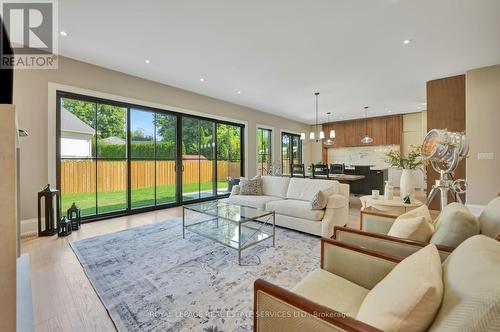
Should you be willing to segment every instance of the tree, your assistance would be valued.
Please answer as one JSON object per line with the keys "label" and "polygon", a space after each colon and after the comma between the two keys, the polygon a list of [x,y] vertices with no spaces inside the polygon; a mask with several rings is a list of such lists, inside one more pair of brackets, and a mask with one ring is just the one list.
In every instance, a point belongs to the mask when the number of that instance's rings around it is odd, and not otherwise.
{"label": "tree", "polygon": [[126,138],[126,130],[125,126],[126,122],[126,108],[104,104],[98,104],[84,101],[65,98],[62,98],[62,106],[88,125],[97,130],[98,138],[105,138],[113,136],[122,138]]}
{"label": "tree", "polygon": [[104,104],[97,104],[97,131],[100,138],[105,138],[114,136],[125,139],[126,135],[126,109],[121,107],[108,105]]}

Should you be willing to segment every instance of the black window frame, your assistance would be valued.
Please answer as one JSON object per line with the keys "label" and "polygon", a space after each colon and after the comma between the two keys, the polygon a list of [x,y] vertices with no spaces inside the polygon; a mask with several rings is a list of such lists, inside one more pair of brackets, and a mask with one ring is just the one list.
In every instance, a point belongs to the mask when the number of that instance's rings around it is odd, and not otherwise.
{"label": "black window frame", "polygon": [[[259,164],[260,166],[260,175],[269,175],[269,168],[267,173],[265,174],[264,173],[264,165],[267,163],[261,162],[259,162],[259,158],[265,156],[266,156],[268,161],[267,164],[268,164],[272,164],[273,146],[272,147],[273,139],[273,129],[269,128],[261,127],[257,127],[256,136],[257,134],[257,172],[259,169]],[[261,153],[261,146],[259,146],[259,131],[263,136],[264,132],[267,132],[269,145],[269,153]],[[263,140],[261,137],[261,142],[263,142]]]}
{"label": "black window frame", "polygon": [[[127,206],[125,210],[114,212],[98,214],[97,187],[97,175],[96,178],[96,214],[92,216],[88,216],[82,217],[82,222],[89,222],[146,212],[173,207],[180,206],[186,203],[182,199],[182,143],[182,117],[189,117],[213,122],[214,126],[220,123],[238,127],[240,128],[240,172],[241,176],[245,176],[245,144],[244,135],[246,127],[245,124],[222,120],[196,115],[138,104],[113,100],[70,92],[61,90],[56,90],[56,138],[55,142],[56,146],[56,186],[60,189],[61,179],[61,159],[70,159],[68,158],[61,158],[61,99],[64,98],[74,99],[97,104],[103,104],[126,108],[126,115],[127,119],[126,128],[126,154],[125,158],[111,158],[114,160],[120,160],[125,159],[127,163]],[[176,202],[138,208],[131,208],[131,180],[130,163],[132,159],[130,156],[131,149],[130,120],[131,109],[135,109],[177,116],[176,117]],[[214,196],[212,197],[189,200],[189,204],[228,197],[230,193],[219,194],[217,191],[217,167],[214,167]],[[96,155],[86,159],[96,159],[97,166],[97,145],[96,147]],[[214,162],[217,163],[217,157],[215,153]],[[215,140],[215,152],[217,148],[217,143]],[[64,215],[67,211],[61,211]],[[157,198],[155,193],[155,202]]]}

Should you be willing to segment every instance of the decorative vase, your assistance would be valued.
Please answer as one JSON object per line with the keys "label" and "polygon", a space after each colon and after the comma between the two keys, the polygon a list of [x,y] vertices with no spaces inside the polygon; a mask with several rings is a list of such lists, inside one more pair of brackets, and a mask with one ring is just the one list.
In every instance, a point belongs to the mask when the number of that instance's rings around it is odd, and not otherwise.
{"label": "decorative vase", "polygon": [[413,199],[415,194],[415,183],[413,174],[413,170],[409,169],[403,169],[400,181],[400,197],[402,198],[408,193],[410,194],[410,198]]}
{"label": "decorative vase", "polygon": [[390,181],[385,181],[384,195],[384,199],[387,200],[393,200],[393,187],[390,183]]}

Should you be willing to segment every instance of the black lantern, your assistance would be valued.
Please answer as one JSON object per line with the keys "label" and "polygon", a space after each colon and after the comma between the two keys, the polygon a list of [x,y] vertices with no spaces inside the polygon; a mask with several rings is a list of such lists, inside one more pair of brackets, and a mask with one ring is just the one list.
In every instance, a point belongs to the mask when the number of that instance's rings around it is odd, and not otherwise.
{"label": "black lantern", "polygon": [[[49,183],[43,190],[38,193],[38,236],[51,236],[57,233],[56,225],[56,221],[60,220],[60,191],[56,189],[51,188]],[[42,231],[42,227],[41,206],[42,198],[44,198],[45,218],[45,227]],[[54,199],[56,206],[54,209]]]}
{"label": "black lantern", "polygon": [[67,219],[66,217],[62,217],[62,219],[58,222],[57,227],[57,233],[59,237],[67,236],[71,234],[72,232],[72,225],[71,220]]}
{"label": "black lantern", "polygon": [[80,209],[76,205],[74,201],[72,205],[67,211],[67,218],[70,220],[73,232],[74,231],[79,230],[81,225],[81,214]]}

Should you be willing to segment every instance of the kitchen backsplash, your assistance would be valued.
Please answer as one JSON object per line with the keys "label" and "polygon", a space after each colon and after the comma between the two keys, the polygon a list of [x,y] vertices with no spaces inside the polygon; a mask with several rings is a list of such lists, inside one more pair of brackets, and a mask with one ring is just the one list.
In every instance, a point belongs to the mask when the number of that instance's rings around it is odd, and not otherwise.
{"label": "kitchen backsplash", "polygon": [[372,165],[377,168],[385,168],[389,166],[384,161],[385,157],[385,153],[391,150],[400,150],[400,145],[381,145],[379,146],[353,147],[346,147],[332,148],[328,150],[328,163],[343,163],[347,166],[356,165]]}

